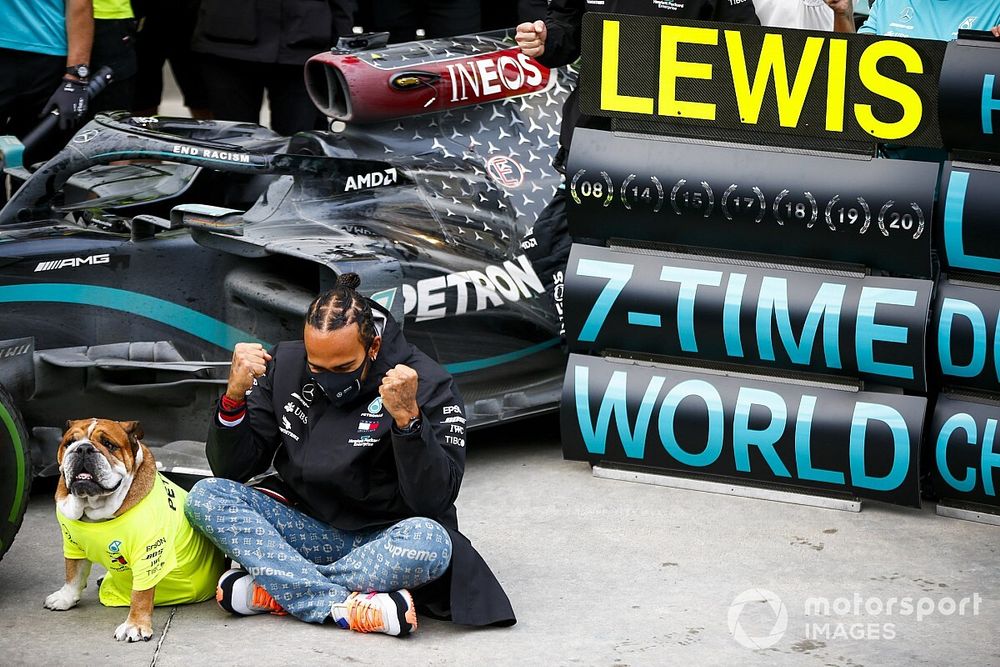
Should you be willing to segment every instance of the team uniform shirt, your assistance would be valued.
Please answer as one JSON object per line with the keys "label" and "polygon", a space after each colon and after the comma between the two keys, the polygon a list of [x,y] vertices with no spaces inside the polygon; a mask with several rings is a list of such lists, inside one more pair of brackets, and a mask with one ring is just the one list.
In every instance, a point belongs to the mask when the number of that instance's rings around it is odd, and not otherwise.
{"label": "team uniform shirt", "polygon": [[107,20],[112,19],[129,19],[134,17],[131,4],[131,0],[93,0],[93,14],[95,19]]}
{"label": "team uniform shirt", "polygon": [[152,491],[136,505],[121,515],[110,520],[90,522],[68,519],[57,510],[56,514],[63,533],[64,557],[71,559],[85,559],[105,567],[108,572],[100,587],[100,601],[107,606],[129,606],[132,590],[146,590],[155,586],[154,605],[168,605],[202,601],[214,597],[217,580],[224,568],[224,557],[206,538],[192,528],[184,517],[183,508],[187,492],[157,473]]}
{"label": "team uniform shirt", "polygon": [[858,33],[897,37],[932,39],[946,41],[957,39],[958,30],[988,30],[1000,23],[1000,3],[995,0],[878,0],[871,8],[869,17],[859,29]]}
{"label": "team uniform shirt", "polygon": [[754,5],[758,17],[762,25],[776,27],[828,31],[833,31],[834,13],[824,0],[754,0]]}
{"label": "team uniform shirt", "polygon": [[3,17],[0,32],[0,48],[59,56],[67,55],[67,44],[65,10],[65,0],[0,0],[0,17]]}

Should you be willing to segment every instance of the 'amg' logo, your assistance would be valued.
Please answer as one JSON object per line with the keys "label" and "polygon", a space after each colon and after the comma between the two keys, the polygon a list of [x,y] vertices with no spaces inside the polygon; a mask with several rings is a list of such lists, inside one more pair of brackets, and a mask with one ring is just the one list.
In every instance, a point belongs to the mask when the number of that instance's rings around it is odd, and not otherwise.
{"label": "'amg' logo", "polygon": [[110,254],[99,254],[86,257],[69,258],[45,261],[41,262],[35,267],[34,272],[47,271],[65,268],[75,268],[84,265],[89,265],[110,264]]}
{"label": "'amg' logo", "polygon": [[29,342],[25,344],[0,348],[0,359],[5,359],[25,354],[32,350],[32,346]]}

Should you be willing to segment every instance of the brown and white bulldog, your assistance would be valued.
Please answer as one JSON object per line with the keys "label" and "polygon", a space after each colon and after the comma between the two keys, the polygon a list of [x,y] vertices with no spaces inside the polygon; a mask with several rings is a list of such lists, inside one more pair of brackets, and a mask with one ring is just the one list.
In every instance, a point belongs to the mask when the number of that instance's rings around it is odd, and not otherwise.
{"label": "brown and white bulldog", "polygon": [[[86,419],[68,422],[57,453],[61,475],[55,495],[57,511],[71,520],[95,522],[104,521],[124,514],[150,493],[157,478],[154,456],[142,442],[143,432],[138,422],[119,422],[101,419]],[[155,591],[155,587],[146,590],[132,591],[128,618],[115,630],[115,638],[120,641],[148,641],[152,636],[152,617]],[[68,610],[79,602],[91,569],[90,560],[65,558],[65,584],[45,600],[44,607],[54,610]]]}

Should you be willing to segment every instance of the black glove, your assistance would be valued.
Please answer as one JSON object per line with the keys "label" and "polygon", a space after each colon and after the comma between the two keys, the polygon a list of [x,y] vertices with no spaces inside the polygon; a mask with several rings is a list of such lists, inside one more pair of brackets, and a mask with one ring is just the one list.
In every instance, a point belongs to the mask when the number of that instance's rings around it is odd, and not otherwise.
{"label": "black glove", "polygon": [[43,116],[51,112],[59,116],[59,128],[65,130],[74,126],[83,118],[87,111],[89,100],[89,95],[87,91],[87,83],[79,80],[63,78],[58,87],[48,101],[41,114]]}

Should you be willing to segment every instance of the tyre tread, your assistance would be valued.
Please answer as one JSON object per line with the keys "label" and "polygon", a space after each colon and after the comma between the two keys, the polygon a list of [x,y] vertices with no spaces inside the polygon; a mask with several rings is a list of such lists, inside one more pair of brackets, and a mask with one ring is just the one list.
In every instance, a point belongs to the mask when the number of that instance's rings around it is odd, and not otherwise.
{"label": "tyre tread", "polygon": [[[19,471],[16,465],[17,455],[14,449],[16,445],[8,435],[8,428],[0,418],[0,561],[9,549],[15,536],[22,524],[30,492],[32,480],[32,471],[27,430],[22,417],[11,395],[0,384],[0,409],[9,415],[20,440],[20,447],[23,463],[23,471]],[[12,493],[8,497],[3,490],[16,488],[17,476],[22,473],[25,477],[24,487],[20,499]],[[14,505],[21,502],[21,510],[11,523],[9,515]]]}

